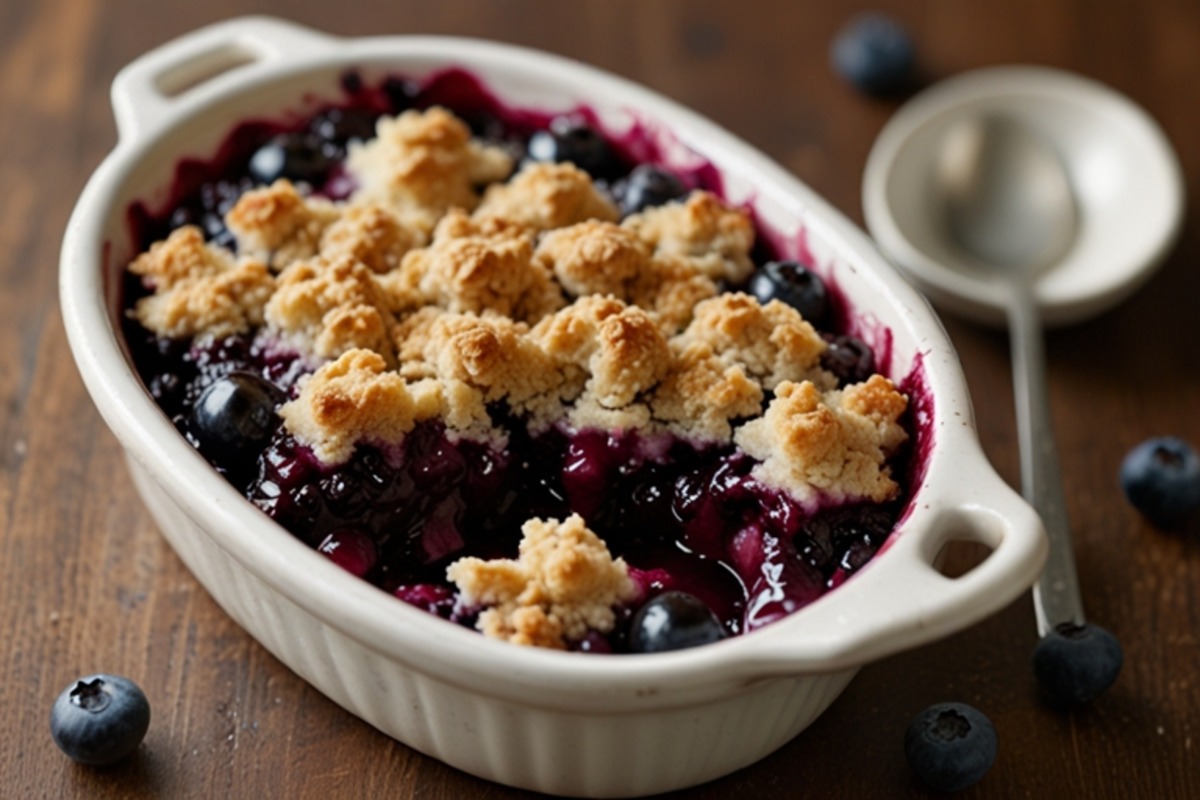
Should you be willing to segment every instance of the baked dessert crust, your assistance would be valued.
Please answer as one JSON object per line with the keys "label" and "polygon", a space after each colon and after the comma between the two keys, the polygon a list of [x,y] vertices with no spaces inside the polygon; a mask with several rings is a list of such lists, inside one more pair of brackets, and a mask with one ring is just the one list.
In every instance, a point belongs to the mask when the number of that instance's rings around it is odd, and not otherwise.
{"label": "baked dessert crust", "polygon": [[[719,288],[744,282],[754,268],[750,255],[755,230],[748,214],[704,190],[618,221],[617,207],[586,173],[570,164],[528,164],[509,178],[514,164],[504,150],[473,140],[463,122],[438,107],[379,120],[376,139],[352,147],[346,164],[359,187],[342,203],[310,196],[285,179],[245,193],[225,216],[241,255],[205,242],[199,228],[181,227],[128,265],[151,291],[132,310],[140,324],[163,337],[215,337],[251,332],[299,353],[314,366],[279,411],[286,429],[327,466],[346,462],[361,443],[394,448],[421,422],[438,419],[450,434],[504,447],[508,432],[491,418],[500,403],[535,430],[555,426],[669,433],[699,444],[735,445],[757,461],[752,477],[807,504],[823,499],[885,502],[899,493],[887,461],[907,437],[900,423],[908,399],[883,375],[841,389],[819,363],[827,343],[794,308]],[[478,627],[489,637],[559,649],[593,631],[611,631],[615,608],[635,595],[628,568],[576,514],[562,521],[529,519],[517,560],[461,558],[447,569],[464,602],[482,607]]]}

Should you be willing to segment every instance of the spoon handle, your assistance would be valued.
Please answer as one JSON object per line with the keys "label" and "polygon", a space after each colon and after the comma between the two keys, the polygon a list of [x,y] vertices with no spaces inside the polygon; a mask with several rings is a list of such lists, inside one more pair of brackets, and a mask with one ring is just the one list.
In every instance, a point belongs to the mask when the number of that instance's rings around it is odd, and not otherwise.
{"label": "spoon handle", "polygon": [[1049,553],[1044,569],[1032,591],[1039,634],[1043,637],[1061,623],[1071,622],[1082,625],[1085,621],[1074,558],[1072,541],[1046,386],[1043,330],[1032,288],[1021,281],[1013,289],[1008,312],[1023,494],[1042,518],[1049,541]]}

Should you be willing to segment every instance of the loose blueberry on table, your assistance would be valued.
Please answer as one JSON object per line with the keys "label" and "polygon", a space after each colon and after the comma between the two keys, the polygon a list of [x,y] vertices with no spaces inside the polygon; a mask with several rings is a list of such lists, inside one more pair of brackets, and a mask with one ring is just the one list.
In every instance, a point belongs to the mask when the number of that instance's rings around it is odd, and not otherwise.
{"label": "loose blueberry on table", "polygon": [[132,754],[144,739],[150,723],[150,706],[142,690],[130,679],[119,676],[98,674],[76,680],[61,693],[52,707],[50,723],[52,737],[61,750],[75,761],[92,766],[104,766],[116,763]]}
{"label": "loose blueberry on table", "polygon": [[1120,483],[1129,502],[1152,524],[1163,529],[1181,528],[1194,518],[1200,507],[1200,456],[1190,444],[1176,437],[1156,437],[1144,441],[1129,452],[1122,463],[1120,471]]}
{"label": "loose blueberry on table", "polygon": [[1109,689],[1116,680],[1123,665],[1123,652],[1115,637],[1107,630],[1092,623],[1064,623],[1057,626],[1039,641],[1033,653],[1033,669],[1045,699],[1051,706],[1068,710],[1086,705]]}
{"label": "loose blueberry on table", "polygon": [[912,79],[915,59],[915,48],[908,32],[898,21],[884,14],[873,12],[858,15],[849,20],[837,34],[831,46],[831,60],[837,73],[857,88],[869,94],[884,95],[905,89]]}
{"label": "loose blueberry on table", "polygon": [[597,653],[655,652],[708,643],[761,627],[797,611],[865,567],[891,534],[907,501],[912,454],[907,393],[876,372],[876,353],[847,327],[851,309],[795,254],[780,258],[756,230],[751,212],[725,202],[712,169],[675,170],[656,160],[652,140],[605,136],[586,107],[561,117],[505,107],[468,73],[451,70],[423,79],[354,80],[347,99],[294,126],[249,121],[234,130],[217,158],[181,165],[168,209],[133,206],[130,215],[140,253],[128,266],[126,334],[148,391],[189,442],[257,507],[339,566],[418,608],[507,641]]}
{"label": "loose blueberry on table", "polygon": [[918,779],[927,787],[937,792],[957,792],[976,784],[983,778],[994,762],[997,753],[998,743],[995,728],[985,715],[971,706],[960,703],[940,703],[929,707],[917,715],[910,724],[905,734],[905,753],[910,767]]}

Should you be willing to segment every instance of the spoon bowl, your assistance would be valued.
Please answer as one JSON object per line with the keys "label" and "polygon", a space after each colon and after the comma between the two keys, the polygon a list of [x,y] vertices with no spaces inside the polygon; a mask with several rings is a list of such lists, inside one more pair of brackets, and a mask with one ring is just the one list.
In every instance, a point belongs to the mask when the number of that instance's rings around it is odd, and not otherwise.
{"label": "spoon bowl", "polygon": [[1094,81],[1055,69],[1022,66],[989,68],[966,73],[933,86],[902,107],[885,126],[872,149],[864,175],[863,204],[867,227],[883,251],[939,308],[989,324],[1004,325],[1006,300],[994,283],[980,278],[980,265],[964,257],[964,249],[947,231],[943,193],[935,188],[950,133],[966,121],[993,118],[1010,120],[1047,142],[1059,159],[1075,198],[1076,222],[1072,243],[1054,263],[1038,270],[1032,289],[1043,323],[1053,326],[1080,321],[1107,310],[1141,286],[1160,265],[1179,233],[1184,211],[1184,183],[1178,159],[1161,129],[1146,112],[1122,95]]}
{"label": "spoon bowl", "polygon": [[936,167],[934,190],[940,194],[948,238],[962,250],[962,262],[984,270],[1020,273],[1021,279],[1028,279],[1062,260],[1077,238],[1077,214],[1074,194],[1061,161],[1051,145],[1022,122],[1011,117],[991,114],[966,118],[947,129],[944,146]]}

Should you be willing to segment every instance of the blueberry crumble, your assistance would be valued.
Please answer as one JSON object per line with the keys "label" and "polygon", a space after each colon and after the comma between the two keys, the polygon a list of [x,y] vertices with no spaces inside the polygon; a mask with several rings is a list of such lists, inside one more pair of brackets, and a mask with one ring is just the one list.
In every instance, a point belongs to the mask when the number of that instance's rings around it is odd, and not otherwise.
{"label": "blueberry crumble", "polygon": [[181,164],[167,210],[134,205],[129,214],[140,252],[127,267],[125,334],[149,392],[185,437],[254,505],[341,567],[429,613],[514,643],[591,652],[652,652],[698,645],[759,628],[804,607],[863,567],[887,540],[905,504],[910,396],[876,371],[876,353],[847,331],[841,298],[809,266],[774,255],[747,209],[725,202],[712,169],[673,169],[649,144],[612,139],[586,109],[556,117],[504,107],[468,74],[451,70],[423,80],[344,81],[348,99],[292,126],[254,122],[238,126],[214,159]]}

